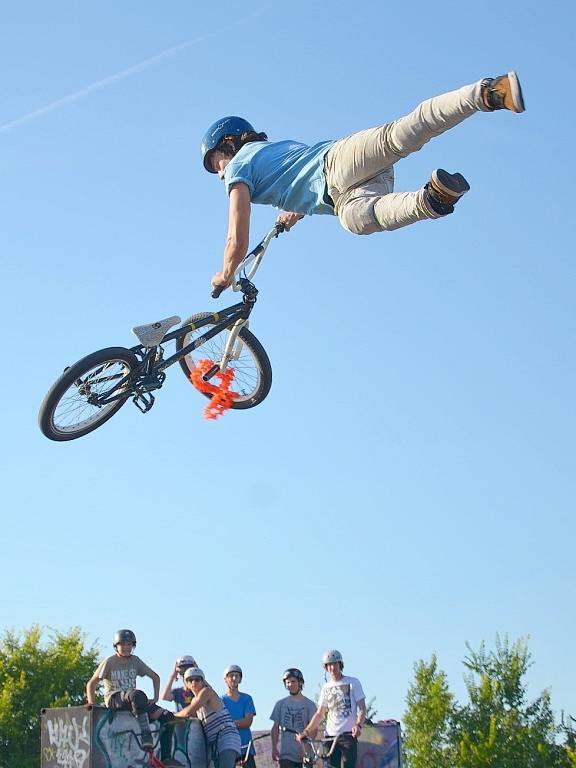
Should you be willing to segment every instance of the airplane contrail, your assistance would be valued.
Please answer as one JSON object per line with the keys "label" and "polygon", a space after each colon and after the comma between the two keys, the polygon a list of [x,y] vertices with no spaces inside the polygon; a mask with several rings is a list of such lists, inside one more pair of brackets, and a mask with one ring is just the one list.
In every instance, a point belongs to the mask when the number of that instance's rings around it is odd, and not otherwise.
{"label": "airplane contrail", "polygon": [[164,59],[174,56],[190,46],[203,41],[213,36],[213,34],[208,34],[184,42],[119,72],[89,85],[82,89],[51,102],[23,116],[0,125],[0,133],[4,133],[47,114],[61,107],[81,99],[95,91],[99,90],[139,72],[151,66]]}

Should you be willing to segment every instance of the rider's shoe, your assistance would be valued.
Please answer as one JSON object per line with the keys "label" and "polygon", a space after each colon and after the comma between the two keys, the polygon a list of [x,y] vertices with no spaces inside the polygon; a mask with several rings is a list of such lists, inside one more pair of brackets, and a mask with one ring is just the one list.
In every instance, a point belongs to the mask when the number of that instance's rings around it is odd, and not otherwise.
{"label": "rider's shoe", "polygon": [[154,748],[154,740],[152,734],[150,730],[141,730],[141,742],[142,750],[147,751],[152,751]]}
{"label": "rider's shoe", "polygon": [[183,763],[179,761],[172,757],[162,758],[162,762],[165,768],[185,768]]}
{"label": "rider's shoe", "polygon": [[525,106],[522,91],[518,77],[514,70],[507,74],[494,78],[487,78],[482,81],[481,89],[483,102],[489,111],[505,109],[518,113],[525,112]]}
{"label": "rider's shoe", "polygon": [[463,195],[470,190],[470,186],[462,174],[458,173],[451,174],[443,169],[435,169],[432,174],[430,181],[424,186],[424,205],[433,218],[450,214],[454,211],[454,206]]}

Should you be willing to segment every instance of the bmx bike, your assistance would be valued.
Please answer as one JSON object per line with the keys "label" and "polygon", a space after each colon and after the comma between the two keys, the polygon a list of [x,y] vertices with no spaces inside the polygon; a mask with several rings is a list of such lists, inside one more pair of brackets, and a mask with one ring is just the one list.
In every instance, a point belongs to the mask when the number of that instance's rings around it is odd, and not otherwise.
{"label": "bmx bike", "polygon": [[[160,732],[167,726],[162,724],[153,742],[153,745],[149,748],[143,746],[141,734],[132,729],[117,732],[117,736],[128,736],[135,741],[144,756],[143,761],[138,761],[142,766],[152,768],[169,768],[168,764],[165,762],[166,758],[162,760],[156,755],[160,741]],[[184,725],[185,721],[180,722],[170,723],[171,727]],[[175,763],[171,758],[169,763]],[[184,767],[184,764],[178,763]]]}
{"label": "bmx bike", "polygon": [[[132,348],[112,347],[99,350],[68,366],[46,394],[39,411],[39,426],[44,436],[55,441],[68,441],[84,436],[104,424],[130,399],[142,413],[146,413],[154,406],[155,398],[152,392],[160,389],[166,380],[166,369],[178,362],[192,386],[191,376],[200,360],[207,359],[213,363],[200,377],[207,384],[216,375],[232,369],[234,374],[230,386],[231,408],[239,410],[252,408],[261,403],[269,393],[272,381],[271,364],[263,346],[248,328],[249,318],[257,300],[258,290],[251,281],[271,241],[284,231],[283,225],[275,225],[237,267],[231,288],[242,293],[242,301],[214,313],[205,312],[192,315],[175,330],[169,330],[182,322],[178,315],[131,329],[140,343]],[[165,344],[175,341],[176,352],[165,358]],[[216,299],[223,289],[217,288],[211,294]],[[209,392],[202,392],[208,398],[214,396]]]}
{"label": "bmx bike", "polygon": [[250,757],[250,753],[253,745],[256,741],[266,738],[270,737],[270,733],[266,732],[257,736],[251,736],[250,740],[244,749],[244,755],[240,755],[240,757],[236,760],[236,764],[237,768],[242,768],[247,765]]}
{"label": "bmx bike", "polygon": [[[303,768],[313,768],[320,761],[324,768],[330,768],[330,760],[338,744],[339,736],[334,737],[329,737],[321,739],[313,739],[309,737],[305,737],[301,742],[304,750],[304,755],[302,760]],[[297,735],[299,732],[289,727],[281,726],[280,730]]]}

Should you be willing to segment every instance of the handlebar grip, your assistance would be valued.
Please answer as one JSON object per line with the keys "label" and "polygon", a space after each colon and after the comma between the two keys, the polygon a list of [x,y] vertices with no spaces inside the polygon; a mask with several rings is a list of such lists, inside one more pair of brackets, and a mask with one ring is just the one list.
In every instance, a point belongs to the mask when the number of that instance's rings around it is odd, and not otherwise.
{"label": "handlebar grip", "polygon": [[215,288],[214,288],[212,292],[211,291],[211,296],[213,299],[217,299],[226,288],[225,286],[219,286]]}

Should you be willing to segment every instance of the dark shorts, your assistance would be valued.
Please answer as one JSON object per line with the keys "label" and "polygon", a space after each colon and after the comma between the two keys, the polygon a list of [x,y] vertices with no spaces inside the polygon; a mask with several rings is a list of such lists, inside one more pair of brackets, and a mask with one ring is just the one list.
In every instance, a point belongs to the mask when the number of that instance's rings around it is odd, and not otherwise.
{"label": "dark shorts", "polygon": [[[108,701],[107,707],[112,710],[117,711],[125,710],[132,711],[132,704],[128,696],[130,691],[118,691],[112,695]],[[153,717],[151,719],[156,719],[168,711],[153,703],[149,703],[146,710],[148,715]]]}

